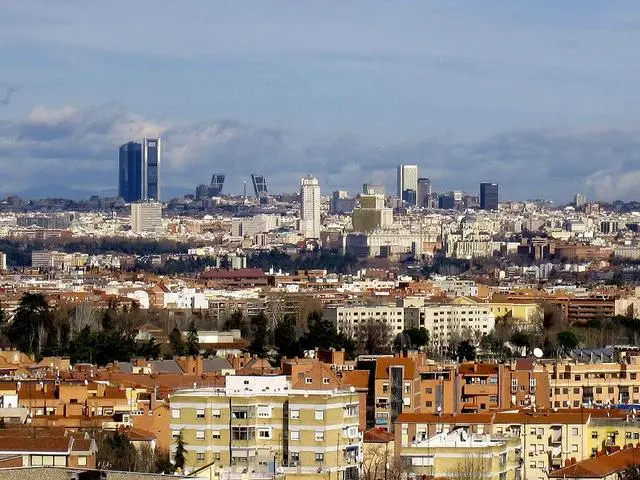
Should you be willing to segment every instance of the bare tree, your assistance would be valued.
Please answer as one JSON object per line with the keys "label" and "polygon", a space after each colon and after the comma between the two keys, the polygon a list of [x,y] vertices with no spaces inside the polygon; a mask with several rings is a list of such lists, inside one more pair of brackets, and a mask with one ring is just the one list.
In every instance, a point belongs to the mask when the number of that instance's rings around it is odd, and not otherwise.
{"label": "bare tree", "polygon": [[459,480],[483,480],[489,477],[492,459],[490,455],[477,454],[475,455],[470,455],[459,461],[452,470],[448,472],[448,478]]}
{"label": "bare tree", "polygon": [[405,478],[408,470],[402,460],[398,457],[394,455],[387,445],[379,445],[373,448],[368,449],[363,458],[362,465],[362,480],[401,480]]}
{"label": "bare tree", "polygon": [[358,351],[363,354],[382,354],[391,352],[392,332],[391,327],[388,323],[377,321],[370,317],[364,324],[359,324],[354,330],[357,347]]}

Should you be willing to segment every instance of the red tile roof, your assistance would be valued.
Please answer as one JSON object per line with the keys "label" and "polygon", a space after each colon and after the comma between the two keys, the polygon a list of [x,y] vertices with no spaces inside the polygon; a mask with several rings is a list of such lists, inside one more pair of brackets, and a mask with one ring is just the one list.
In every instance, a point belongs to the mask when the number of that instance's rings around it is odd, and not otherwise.
{"label": "red tile roof", "polygon": [[615,452],[609,455],[604,455],[586,459],[576,463],[554,471],[548,474],[548,478],[604,478],[624,470],[629,466],[636,465],[640,462],[640,447],[633,447]]}
{"label": "red tile roof", "polygon": [[223,280],[230,279],[262,279],[267,277],[261,269],[253,268],[247,268],[245,269],[214,269],[208,270],[202,273],[201,277],[205,279],[218,279]]}
{"label": "red tile roof", "polygon": [[394,434],[382,428],[372,428],[372,429],[365,431],[363,438],[365,443],[388,443],[394,441]]}

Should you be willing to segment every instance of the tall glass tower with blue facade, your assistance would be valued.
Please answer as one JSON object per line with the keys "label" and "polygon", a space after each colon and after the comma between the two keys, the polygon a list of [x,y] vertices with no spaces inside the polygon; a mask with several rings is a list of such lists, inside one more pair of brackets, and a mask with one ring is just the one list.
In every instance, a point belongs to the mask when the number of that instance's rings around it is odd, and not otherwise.
{"label": "tall glass tower with blue facade", "polygon": [[139,201],[143,198],[142,187],[143,170],[142,163],[142,144],[131,141],[119,147],[119,197],[123,198],[125,202],[130,203]]}
{"label": "tall glass tower with blue facade", "polygon": [[142,162],[143,168],[142,189],[143,199],[151,201],[160,201],[160,194],[161,180],[160,176],[161,158],[161,138],[144,138],[142,145]]}

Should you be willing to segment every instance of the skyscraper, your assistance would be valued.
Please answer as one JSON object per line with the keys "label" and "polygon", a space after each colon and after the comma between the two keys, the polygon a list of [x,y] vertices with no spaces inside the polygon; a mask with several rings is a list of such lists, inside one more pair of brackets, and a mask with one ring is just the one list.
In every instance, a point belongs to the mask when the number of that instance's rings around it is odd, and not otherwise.
{"label": "skyscraper", "polygon": [[499,194],[498,187],[498,183],[488,183],[484,182],[480,184],[480,208],[483,210],[498,210]]}
{"label": "skyscraper", "polygon": [[300,210],[300,232],[307,238],[320,238],[321,212],[321,199],[319,181],[314,177],[309,175],[301,179],[300,200],[301,205]]}
{"label": "skyscraper", "polygon": [[409,199],[409,204],[414,205],[417,192],[418,180],[418,169],[417,165],[398,165],[397,170],[397,194],[398,198],[406,201]]}
{"label": "skyscraper", "polygon": [[123,198],[126,203],[132,203],[143,199],[142,186],[142,178],[143,174],[142,159],[142,144],[131,141],[119,147],[119,197]]}
{"label": "skyscraper", "polygon": [[143,170],[142,177],[142,199],[149,200],[159,201],[160,197],[161,177],[160,178],[161,158],[161,138],[144,138],[142,145],[142,166]]}
{"label": "skyscraper", "polygon": [[432,184],[430,178],[418,178],[417,195],[417,206],[422,207],[431,207],[430,203],[432,191]]}
{"label": "skyscraper", "polygon": [[574,203],[575,207],[579,208],[585,205],[586,203],[586,197],[584,194],[578,193],[574,195]]}

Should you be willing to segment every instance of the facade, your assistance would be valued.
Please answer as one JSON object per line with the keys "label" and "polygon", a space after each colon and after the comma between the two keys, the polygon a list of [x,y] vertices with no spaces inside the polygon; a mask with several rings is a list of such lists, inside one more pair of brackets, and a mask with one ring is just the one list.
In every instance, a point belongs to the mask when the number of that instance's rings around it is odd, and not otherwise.
{"label": "facade", "polygon": [[256,198],[261,199],[268,197],[268,191],[266,179],[263,175],[252,174],[251,179],[254,191]]}
{"label": "facade", "polygon": [[336,326],[339,333],[343,333],[347,335],[354,335],[359,325],[365,325],[370,319],[388,324],[391,332],[392,337],[401,332],[405,329],[404,312],[404,308],[393,305],[388,305],[384,306],[342,306],[325,308],[323,311],[323,317],[330,320]]}
{"label": "facade", "polygon": [[499,193],[498,192],[498,183],[489,183],[485,182],[480,184],[480,209],[485,210],[498,210]]}
{"label": "facade", "polygon": [[142,144],[142,199],[150,201],[160,201],[161,179],[160,171],[161,167],[161,138],[144,138]]}
{"label": "facade", "polygon": [[409,204],[414,206],[418,188],[418,165],[397,165],[397,198],[406,201],[407,197],[412,197],[413,201]]}
{"label": "facade", "polygon": [[131,141],[119,147],[119,191],[118,195],[127,203],[132,203],[142,200],[143,196],[142,184],[143,178],[142,155],[142,146],[140,143]]}
{"label": "facade", "polygon": [[155,202],[138,202],[131,205],[131,228],[134,233],[158,233],[162,228],[162,204]]}
{"label": "facade", "polygon": [[4,271],[7,270],[7,257],[5,253],[1,252],[0,253],[0,271]]}
{"label": "facade", "polygon": [[235,376],[226,378],[225,389],[180,390],[171,396],[171,432],[176,439],[181,433],[186,444],[186,469],[192,471],[214,462],[217,468],[231,474],[279,474],[315,478],[322,474],[323,478],[341,480],[357,478],[362,454],[362,440],[358,428],[359,410],[358,395],[350,391],[324,390],[293,390],[286,376]]}
{"label": "facade", "polygon": [[359,207],[353,210],[352,217],[352,225],[355,232],[367,233],[377,229],[385,229],[392,225],[393,221],[393,213],[392,209],[385,206],[384,196],[380,195],[362,195],[360,198],[360,203]]}
{"label": "facade", "polygon": [[366,195],[380,195],[385,196],[385,189],[384,185],[379,184],[365,183],[363,185],[362,193]]}
{"label": "facade", "polygon": [[432,181],[428,178],[419,178],[417,184],[417,206],[422,207],[431,208],[432,188]]}
{"label": "facade", "polygon": [[321,203],[320,188],[318,180],[315,177],[307,176],[301,179],[300,200],[300,231],[305,238],[320,238],[321,214]]}

